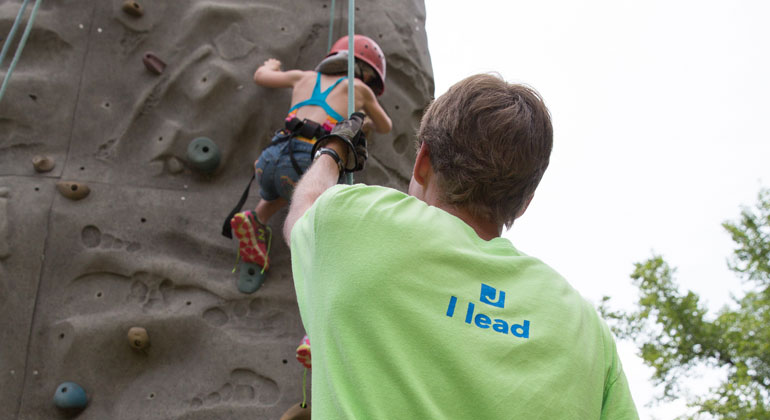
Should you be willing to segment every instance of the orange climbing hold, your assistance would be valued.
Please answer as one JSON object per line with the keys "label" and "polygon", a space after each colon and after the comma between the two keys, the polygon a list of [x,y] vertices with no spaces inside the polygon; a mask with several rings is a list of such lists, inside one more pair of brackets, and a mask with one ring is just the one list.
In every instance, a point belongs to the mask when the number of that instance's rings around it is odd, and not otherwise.
{"label": "orange climbing hold", "polygon": [[291,407],[281,416],[280,420],[307,420],[311,419],[311,410],[308,404],[298,403]]}
{"label": "orange climbing hold", "polygon": [[135,17],[142,17],[144,13],[144,10],[138,2],[131,0],[126,0],[123,4],[122,9],[125,13]]}
{"label": "orange climbing hold", "polygon": [[33,166],[36,171],[40,173],[47,172],[51,171],[55,165],[53,159],[47,156],[42,156],[38,155],[33,158]]}
{"label": "orange climbing hold", "polygon": [[139,327],[131,327],[128,332],[128,338],[130,346],[135,349],[139,350],[143,350],[149,347],[150,343],[148,334],[145,328]]}
{"label": "orange climbing hold", "polygon": [[75,182],[67,182],[61,181],[56,184],[58,191],[64,196],[70,199],[75,201],[80,200],[84,198],[89,195],[90,189],[87,185]]}

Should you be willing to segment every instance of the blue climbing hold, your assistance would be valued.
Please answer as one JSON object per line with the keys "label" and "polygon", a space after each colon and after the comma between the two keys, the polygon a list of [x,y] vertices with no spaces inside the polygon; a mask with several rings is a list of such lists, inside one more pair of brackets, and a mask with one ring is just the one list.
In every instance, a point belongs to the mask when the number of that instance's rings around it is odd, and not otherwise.
{"label": "blue climbing hold", "polygon": [[54,396],[54,403],[58,408],[68,410],[76,410],[85,408],[88,402],[87,396],[85,390],[79,385],[73,382],[63,382],[58,387]]}
{"label": "blue climbing hold", "polygon": [[240,266],[238,284],[238,290],[243,293],[250,294],[256,292],[264,282],[266,274],[259,265],[253,263],[241,262]]}
{"label": "blue climbing hold", "polygon": [[200,137],[193,140],[188,146],[187,153],[188,161],[192,167],[203,172],[212,172],[217,169],[221,158],[221,154],[218,147],[211,139],[204,137]]}

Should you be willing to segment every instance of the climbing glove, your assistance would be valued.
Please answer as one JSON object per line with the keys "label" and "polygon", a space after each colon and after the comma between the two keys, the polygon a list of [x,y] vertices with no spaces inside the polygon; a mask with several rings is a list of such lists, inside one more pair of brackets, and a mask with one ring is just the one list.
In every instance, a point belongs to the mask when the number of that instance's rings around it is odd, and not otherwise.
{"label": "climbing glove", "polygon": [[314,145],[311,156],[315,156],[316,151],[323,147],[334,139],[338,139],[345,143],[348,149],[347,156],[345,160],[345,172],[353,172],[362,170],[368,157],[367,144],[362,128],[365,117],[363,113],[355,112],[348,119],[338,122],[329,134],[318,139]]}

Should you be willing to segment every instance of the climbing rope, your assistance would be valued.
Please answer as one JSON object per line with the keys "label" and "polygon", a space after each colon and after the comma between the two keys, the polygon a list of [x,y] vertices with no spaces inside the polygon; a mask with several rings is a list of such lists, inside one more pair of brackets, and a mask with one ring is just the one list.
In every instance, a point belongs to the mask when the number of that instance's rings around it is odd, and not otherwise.
{"label": "climbing rope", "polygon": [[347,69],[348,81],[348,116],[352,115],[355,111],[354,96],[354,54],[355,50],[354,45],[354,23],[355,17],[354,13],[355,7],[355,0],[349,0],[348,11],[348,65]]}
{"label": "climbing rope", "polygon": [[327,50],[325,51],[330,51],[332,46],[333,37],[335,6],[335,0],[331,0],[330,20],[329,29],[328,39]]}
{"label": "climbing rope", "polygon": [[[1,102],[7,87],[8,83],[21,55],[31,31],[38,10],[42,0],[36,0],[23,34],[10,65],[3,80],[2,86],[0,88],[0,100]],[[15,21],[0,53],[0,65],[1,65],[14,37],[29,1],[30,0],[24,0]]]}
{"label": "climbing rope", "polygon": [[23,15],[30,0],[24,0],[14,22],[14,23],[9,33],[3,46],[2,51],[0,51],[0,67],[2,64],[13,40],[15,38],[16,32],[20,24]]}
{"label": "climbing rope", "polygon": [[[347,68],[348,84],[348,116],[352,115],[355,111],[354,70],[354,54],[355,50],[354,45],[354,40],[355,34],[354,29],[355,13],[355,0],[349,0],[348,7],[348,64]],[[346,184],[352,185],[354,181],[352,172],[348,172],[346,175]]]}

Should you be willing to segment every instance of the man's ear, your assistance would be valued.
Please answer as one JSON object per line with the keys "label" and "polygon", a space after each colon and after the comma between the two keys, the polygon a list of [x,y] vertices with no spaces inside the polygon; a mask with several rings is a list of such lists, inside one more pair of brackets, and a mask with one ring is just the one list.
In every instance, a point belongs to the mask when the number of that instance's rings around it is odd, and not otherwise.
{"label": "man's ear", "polygon": [[423,142],[421,144],[417,154],[413,171],[413,177],[420,185],[425,186],[429,174],[432,170],[432,166],[430,160],[430,154],[428,145]]}

